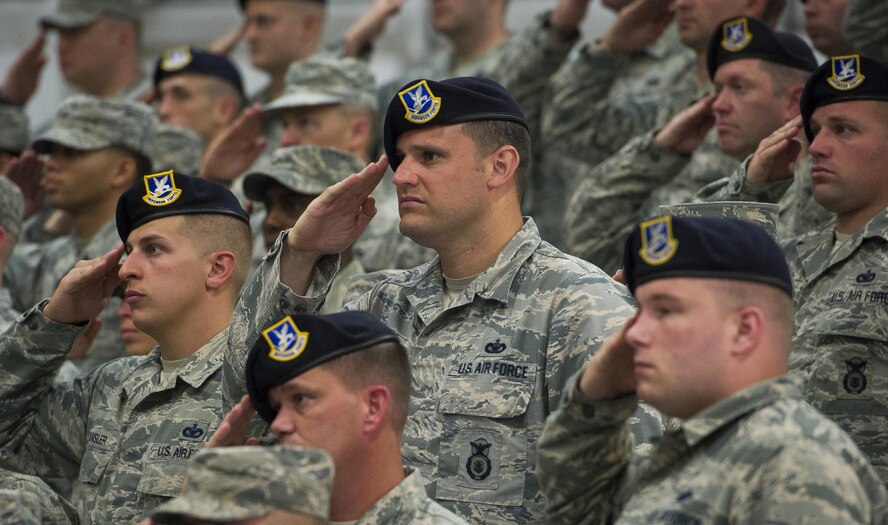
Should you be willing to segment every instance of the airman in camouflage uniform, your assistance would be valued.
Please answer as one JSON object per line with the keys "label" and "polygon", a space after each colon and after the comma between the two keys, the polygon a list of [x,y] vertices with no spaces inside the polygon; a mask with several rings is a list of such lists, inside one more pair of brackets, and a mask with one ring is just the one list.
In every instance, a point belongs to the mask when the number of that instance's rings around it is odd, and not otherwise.
{"label": "airman in camouflage uniform", "polygon": [[[565,215],[565,239],[570,252],[612,272],[618,268],[623,241],[635,223],[657,214],[659,206],[691,201],[700,188],[735,171],[739,160],[752,153],[761,140],[798,112],[793,96],[800,88],[807,73],[817,67],[813,53],[803,41],[791,34],[773,31],[764,23],[753,18],[742,17],[725,20],[711,35],[707,55],[708,72],[718,89],[718,94],[708,96],[677,115],[663,128],[632,140],[617,153],[585,175],[571,199]],[[749,97],[737,94],[737,78],[760,96]],[[797,76],[799,82],[789,83],[782,79]]]}
{"label": "airman in camouflage uniform", "polygon": [[[4,281],[9,288],[16,308],[25,311],[52,294],[61,279],[79,260],[97,258],[119,243],[113,215],[113,207],[121,193],[139,176],[150,171],[157,122],[149,108],[139,103],[108,100],[78,94],[65,100],[50,128],[38,137],[33,146],[38,153],[49,154],[44,182],[47,186],[46,199],[51,205],[68,212],[74,225],[72,233],[46,243],[21,243],[8,264]],[[120,300],[113,298],[101,314],[102,328],[87,355],[74,363],[83,371],[88,371],[109,360],[124,355],[116,313]],[[116,166],[122,162],[128,162],[125,172]]]}
{"label": "airman in camouflage uniform", "polygon": [[0,240],[0,334],[14,321],[20,312],[13,306],[12,299],[8,288],[3,286],[2,275],[2,270],[16,245],[21,228],[24,206],[24,199],[18,186],[7,177],[0,175],[0,232],[2,236]]}
{"label": "airman in camouflage uniform", "polygon": [[[231,192],[212,182],[165,172],[137,180],[119,199],[116,219],[120,239],[126,241],[128,255],[122,265],[117,263],[125,248],[119,244],[101,258],[78,262],[62,281],[50,300],[27,310],[0,339],[0,453],[22,471],[45,477],[61,477],[74,480],[72,500],[83,523],[132,523],[160,503],[180,493],[188,459],[202,448],[222,419],[222,400],[219,394],[223,348],[228,341],[228,325],[238,292],[247,276],[250,244],[247,215]],[[70,382],[53,382],[74,340],[88,321],[101,311],[121,278],[127,282],[125,297],[133,309],[135,325],[156,339],[160,345],[146,356],[115,359]]]}
{"label": "airman in camouflage uniform", "polygon": [[[804,399],[836,421],[854,440],[871,461],[884,482],[888,482],[888,449],[883,438],[888,404],[884,370],[888,348],[888,283],[884,280],[888,270],[885,247],[888,240],[888,190],[884,183],[884,166],[880,163],[888,137],[888,126],[883,116],[888,112],[888,67],[867,57],[835,57],[823,64],[807,83],[801,99],[802,115],[813,161],[814,199],[836,215],[833,221],[818,230],[784,242],[784,249],[793,273],[796,296],[796,326],[790,365],[804,380]],[[853,140],[847,140],[845,128],[855,130]]]}
{"label": "airman in camouflage uniform", "polygon": [[[520,216],[515,177],[526,177],[526,171],[514,174],[529,147],[525,122],[515,100],[493,80],[468,77],[442,81],[422,80],[406,86],[390,104],[386,119],[385,147],[395,169],[394,180],[403,194],[401,227],[440,254],[433,261],[390,277],[345,309],[370,311],[394,330],[409,353],[415,377],[402,450],[405,463],[430,481],[426,488],[435,500],[473,523],[532,522],[542,520],[542,497],[535,470],[536,458],[533,448],[545,418],[557,404],[567,376],[594,353],[602,339],[634,311],[622,287],[594,266],[564,254],[541,240],[532,220]],[[255,335],[276,318],[260,313],[270,308],[315,309],[335,268],[335,261],[315,257],[316,266],[281,266],[290,251],[334,252],[332,245],[314,249],[315,239],[346,237],[341,231],[325,232],[323,226],[338,229],[343,222],[306,212],[286,236],[282,236],[250,286],[232,322],[233,350],[226,360],[226,399],[237,400],[243,392],[241,334]],[[383,160],[329,190],[311,204],[313,212],[321,202],[328,209],[340,208],[352,236],[370,218],[356,208],[379,181],[387,165]],[[492,135],[516,136],[514,144],[476,146],[472,126],[500,126]],[[500,158],[508,176],[503,189],[494,182],[486,190],[481,175],[493,158]],[[409,120],[423,114],[432,121],[424,127]],[[424,100],[426,111],[409,103],[410,98]],[[460,197],[448,201],[446,192],[459,189]],[[436,219],[427,223],[423,218],[433,209]],[[477,157],[481,148],[493,150],[487,157]],[[442,181],[444,188],[436,188],[432,179]],[[350,204],[337,204],[339,194]]]}
{"label": "airman in camouflage uniform", "polygon": [[[791,275],[779,246],[763,229],[746,221],[710,218],[663,217],[644,222],[631,235],[625,246],[624,272],[641,309],[620,334],[605,342],[588,366],[568,383],[562,405],[547,422],[540,444],[540,473],[547,500],[548,524],[620,523],[884,523],[888,516],[888,493],[872,467],[847,434],[801,399],[798,383],[785,375],[791,346],[793,316]],[[681,421],[679,428],[666,432],[650,453],[632,453],[626,422],[640,399]]]}
{"label": "airman in camouflage uniform", "polygon": [[158,507],[151,516],[154,521],[165,523],[175,518],[188,518],[213,521],[231,521],[262,517],[279,510],[278,519],[285,512],[290,523],[315,523],[315,520],[298,521],[310,517],[325,521],[329,518],[330,494],[333,483],[333,465],[329,456],[320,450],[291,446],[259,447],[258,446],[208,448],[195,455],[186,472],[186,488],[184,494]]}
{"label": "airman in camouflage uniform", "polygon": [[[361,171],[366,163],[343,151],[333,148],[309,145],[285,147],[276,149],[270,162],[248,173],[244,179],[244,190],[247,197],[254,201],[263,203],[266,211],[263,226],[266,250],[271,249],[280,233],[292,226],[307,207],[309,203],[326,189],[352,174]],[[364,269],[359,260],[353,257],[351,245],[340,253],[340,270],[334,278],[320,313],[328,313],[338,311],[342,308],[348,281],[353,276],[364,274]]]}
{"label": "airman in camouflage uniform", "polygon": [[846,39],[850,41],[858,52],[888,64],[888,4],[877,0],[851,0],[845,13],[843,27]]}
{"label": "airman in camouflage uniform", "polygon": [[[38,524],[60,525],[79,524],[77,512],[71,504],[55,492],[39,478],[0,468],[0,514],[0,522],[5,524],[19,523],[12,519],[13,516],[24,517],[29,512],[37,518],[33,523]],[[16,499],[12,494],[19,494],[20,500],[16,506],[11,505]]]}
{"label": "airman in camouflage uniform", "polygon": [[153,171],[158,172],[172,170],[176,173],[193,176],[198,173],[204,144],[200,136],[191,130],[174,125],[164,124],[158,126],[156,134],[155,147],[153,158]]}

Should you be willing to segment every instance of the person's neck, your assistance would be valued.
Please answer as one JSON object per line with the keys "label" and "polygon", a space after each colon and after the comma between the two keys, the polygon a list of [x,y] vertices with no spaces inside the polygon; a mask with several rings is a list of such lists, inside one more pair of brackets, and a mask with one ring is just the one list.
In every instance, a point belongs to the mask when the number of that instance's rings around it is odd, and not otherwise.
{"label": "person's neck", "polygon": [[351,466],[337,465],[330,505],[330,521],[338,522],[359,520],[375,504],[389,492],[402,482],[405,476],[400,450],[396,442],[395,446],[376,447],[385,449],[384,451],[376,450],[365,455],[361,461],[355,461]]}
{"label": "person's neck", "polygon": [[137,81],[141,74],[140,64],[138,60],[127,59],[118,68],[100,76],[93,78],[90,84],[86,85],[80,86],[86,94],[92,95],[101,98],[113,98],[119,95],[123,90]]}
{"label": "person's neck", "polygon": [[518,211],[511,216],[507,214],[487,221],[488,226],[494,225],[494,227],[480,227],[474,229],[475,234],[469,232],[456,242],[451,239],[445,246],[439,249],[435,248],[440,257],[443,274],[452,279],[457,279],[480,274],[492,265],[505,247],[523,226],[523,219]]}
{"label": "person's neck", "polygon": [[177,319],[175,325],[162,327],[159,333],[149,333],[157,341],[160,348],[162,358],[169,360],[175,360],[184,359],[191,356],[228,326],[233,312],[233,305],[229,305],[221,298],[217,297],[193,308],[185,317]]}
{"label": "person's neck", "polygon": [[852,235],[857,233],[863,229],[874,217],[885,210],[888,203],[878,203],[867,208],[847,213],[837,214],[836,223],[836,232],[840,234]]}
{"label": "person's neck", "polygon": [[90,206],[84,209],[70,212],[72,226],[72,230],[79,244],[83,244],[87,242],[110,221],[115,217],[117,195],[115,197]]}
{"label": "person's neck", "polygon": [[475,59],[491,49],[502,43],[508,37],[508,33],[504,25],[500,23],[496,24],[490,23],[475,31],[463,33],[453,36],[450,40],[453,46],[453,51],[454,65],[458,65]]}

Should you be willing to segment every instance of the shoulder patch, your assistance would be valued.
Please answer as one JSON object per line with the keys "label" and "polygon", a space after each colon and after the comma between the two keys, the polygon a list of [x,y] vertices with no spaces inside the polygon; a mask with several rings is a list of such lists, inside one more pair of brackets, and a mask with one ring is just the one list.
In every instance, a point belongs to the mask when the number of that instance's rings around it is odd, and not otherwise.
{"label": "shoulder patch", "polygon": [[674,238],[672,229],[671,216],[664,216],[646,221],[640,225],[641,233],[641,241],[642,245],[639,251],[639,255],[643,261],[650,265],[659,265],[668,262],[677,252],[678,244],[678,240]]}
{"label": "shoulder patch", "polygon": [[398,96],[406,110],[405,119],[415,124],[424,124],[432,120],[439,113],[441,106],[441,98],[434,95],[425,79],[399,92]]}
{"label": "shoulder patch", "polygon": [[182,46],[165,50],[161,58],[160,67],[161,69],[167,71],[177,71],[187,66],[192,61],[192,55],[188,46]]}
{"label": "shoulder patch", "polygon": [[861,72],[859,55],[850,55],[831,58],[832,75],[825,80],[833,88],[840,91],[849,91],[854,89],[861,85],[866,78]]}
{"label": "shoulder patch", "polygon": [[730,52],[737,52],[742,50],[747,47],[752,40],[753,36],[748,27],[748,21],[746,17],[736,19],[725,22],[722,26],[723,32],[723,38],[721,42],[721,47]]}
{"label": "shoulder patch", "polygon": [[307,345],[309,333],[300,331],[290,315],[286,317],[263,331],[262,334],[269,346],[270,350],[268,355],[271,359],[282,362],[290,361],[296,358],[303,353]]}
{"label": "shoulder patch", "polygon": [[142,199],[151,206],[164,206],[174,202],[182,195],[182,190],[176,187],[174,172],[170,169],[169,171],[144,176],[146,192]]}

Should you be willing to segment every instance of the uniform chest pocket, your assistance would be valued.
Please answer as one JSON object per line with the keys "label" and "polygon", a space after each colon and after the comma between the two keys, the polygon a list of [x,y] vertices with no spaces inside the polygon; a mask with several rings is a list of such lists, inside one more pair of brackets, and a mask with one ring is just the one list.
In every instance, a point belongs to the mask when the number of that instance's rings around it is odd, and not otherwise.
{"label": "uniform chest pocket", "polygon": [[537,365],[502,359],[477,359],[453,363],[444,384],[437,409],[444,419],[438,468],[438,478],[435,497],[440,499],[506,506],[522,505],[524,496],[525,476],[528,469],[528,436],[524,419],[537,387]]}
{"label": "uniform chest pocket", "polygon": [[87,444],[85,452],[81,459],[80,469],[78,477],[79,481],[90,484],[97,484],[105,472],[116,449],[117,438],[117,434],[100,428],[90,430],[87,436]]}
{"label": "uniform chest pocket", "polygon": [[185,474],[189,460],[201,450],[209,435],[209,421],[183,421],[167,421],[158,428],[143,457],[143,470],[138,486],[138,491],[145,494],[165,498],[175,497],[181,493]]}

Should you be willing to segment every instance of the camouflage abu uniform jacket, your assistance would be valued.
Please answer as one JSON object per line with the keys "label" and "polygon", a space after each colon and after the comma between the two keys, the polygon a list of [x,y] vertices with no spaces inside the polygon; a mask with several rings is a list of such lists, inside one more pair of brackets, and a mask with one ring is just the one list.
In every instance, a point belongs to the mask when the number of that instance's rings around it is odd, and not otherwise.
{"label": "camouflage abu uniform jacket", "polygon": [[4,332],[15,320],[20,314],[12,305],[12,299],[9,290],[4,287],[0,287],[0,333]]}
{"label": "camouflage abu uniform jacket", "polygon": [[72,383],[53,383],[53,379],[81,328],[49,321],[36,307],[26,312],[0,340],[0,455],[21,468],[43,477],[63,477],[75,480],[72,500],[84,524],[133,523],[143,518],[150,509],[181,492],[187,460],[203,446],[222,419],[222,401],[219,391],[224,346],[228,340],[227,330],[223,330],[199,350],[164,383],[160,385],[161,367],[159,350],[155,349],[148,356],[117,359],[79,377]]}
{"label": "camouflage abu uniform jacket", "polygon": [[[29,510],[39,518],[39,522],[44,525],[75,525],[79,523],[77,512],[72,505],[60,496],[48,485],[39,478],[9,470],[0,466],[0,490],[16,491],[23,494]],[[1,519],[2,523],[12,523]],[[1,513],[0,518],[4,517]]]}
{"label": "camouflage abu uniform jacket", "polygon": [[777,222],[777,239],[786,239],[821,229],[834,216],[813,200],[813,183],[811,179],[811,156],[807,156],[795,164],[792,181],[781,181],[759,184],[749,182],[746,175],[751,155],[730,175],[715,181],[702,188],[695,197],[694,201],[746,201],[770,203],[777,203],[779,207]]}
{"label": "camouflage abu uniform jacket", "polygon": [[[41,301],[52,296],[61,279],[79,260],[98,258],[121,243],[113,218],[108,222],[82,246],[78,245],[76,237],[72,234],[44,243],[25,243],[17,246],[5,270],[4,285],[9,287],[14,307],[20,311],[25,311]],[[117,312],[122,300],[111,296],[108,305],[99,316],[103,323],[100,331],[85,357],[74,361],[80,370],[89,371],[107,361],[125,355]]]}
{"label": "camouflage abu uniform jacket", "polygon": [[734,170],[739,163],[718,150],[716,133],[707,133],[706,140],[689,156],[680,155],[660,147],[654,141],[654,132],[649,132],[630,141],[620,151],[592,169],[586,169],[565,213],[564,224],[567,252],[597,265],[610,274],[621,266],[623,246],[629,233],[642,220],[659,214],[659,206],[687,202],[704,186]]}
{"label": "camouflage abu uniform jacket", "polygon": [[846,39],[851,42],[858,53],[883,62],[888,62],[888,4],[882,0],[851,0],[846,11],[843,24],[843,31]]}
{"label": "camouflage abu uniform jacket", "polygon": [[355,525],[465,525],[465,521],[443,508],[428,497],[425,488],[424,481],[418,472],[407,469],[406,476],[404,480],[380,499],[357,521]]}
{"label": "camouflage abu uniform jacket", "polygon": [[832,254],[835,224],[830,222],[824,229],[782,243],[793,275],[796,307],[794,340],[790,363],[791,370],[800,373],[806,381],[804,399],[834,420],[851,436],[873,464],[883,481],[888,482],[888,442],[884,436],[888,423],[888,210],[883,210]]}
{"label": "camouflage abu uniform jacket", "polygon": [[602,401],[589,400],[578,390],[578,373],[561,408],[548,421],[540,446],[540,471],[547,499],[547,523],[573,525],[599,523],[635,524],[650,523],[713,524],[793,524],[884,523],[888,494],[872,468],[848,436],[833,423],[801,400],[797,387],[787,376],[759,383],[715,404],[666,433],[650,454],[630,454],[630,442],[625,423],[637,403],[634,396]]}
{"label": "camouflage abu uniform jacket", "polygon": [[[472,523],[536,523],[542,521],[542,496],[537,479],[535,446],[545,418],[557,405],[567,377],[581,367],[608,335],[619,329],[634,310],[625,289],[594,266],[564,254],[541,240],[532,220],[528,220],[489,269],[477,277],[448,309],[443,306],[443,280],[438,259],[392,276],[344,309],[371,311],[398,333],[410,356],[415,378],[401,450],[406,466],[418,470],[429,483],[429,496]],[[252,311],[264,311],[268,305],[313,311],[331,270],[330,260],[321,260],[308,299],[296,297],[277,281],[279,257],[269,258],[257,274],[266,284],[250,283],[244,291],[255,298],[240,304],[232,323],[232,335],[257,334]],[[233,344],[225,364],[225,393],[228,404],[245,393],[243,371],[246,345]],[[282,316],[258,315],[259,323],[268,326]]]}

